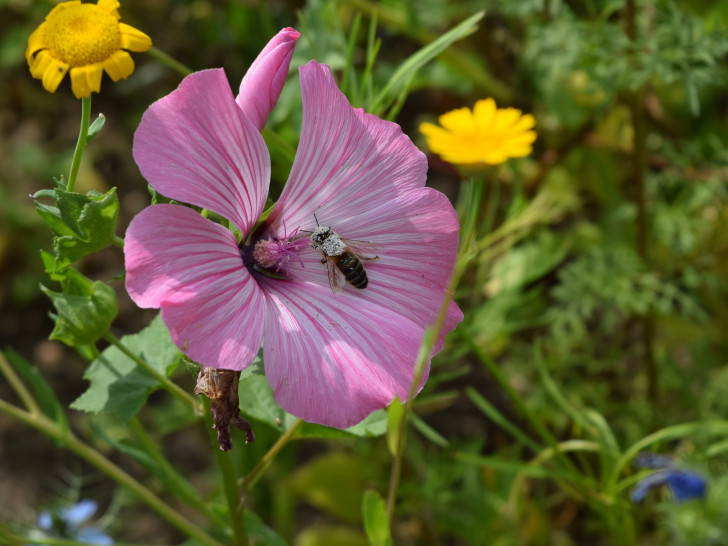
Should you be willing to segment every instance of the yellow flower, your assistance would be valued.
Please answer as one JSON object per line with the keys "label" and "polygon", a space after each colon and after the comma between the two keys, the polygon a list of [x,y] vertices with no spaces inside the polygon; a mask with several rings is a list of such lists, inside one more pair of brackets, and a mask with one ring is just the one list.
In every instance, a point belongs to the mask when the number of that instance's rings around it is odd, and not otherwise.
{"label": "yellow flower", "polygon": [[54,7],[43,22],[29,37],[26,57],[32,76],[41,80],[45,89],[53,94],[69,69],[73,93],[78,98],[89,97],[92,92],[99,92],[104,69],[113,81],[125,79],[134,72],[134,63],[127,50],[137,52],[145,51],[152,46],[151,39],[144,33],[126,24],[119,22],[120,17],[118,11],[120,5],[117,0],[98,0],[97,4],[83,4],[78,0],[61,3]]}
{"label": "yellow flower", "polygon": [[484,164],[491,165],[500,164],[513,157],[524,157],[531,153],[533,143],[536,139],[536,132],[532,130],[535,125],[535,118],[529,114],[523,115],[520,110],[513,108],[498,109],[492,98],[477,101],[472,111],[465,107],[445,113],[438,118],[441,127],[430,123],[422,123],[419,128],[426,138],[429,148],[449,163],[464,165]]}

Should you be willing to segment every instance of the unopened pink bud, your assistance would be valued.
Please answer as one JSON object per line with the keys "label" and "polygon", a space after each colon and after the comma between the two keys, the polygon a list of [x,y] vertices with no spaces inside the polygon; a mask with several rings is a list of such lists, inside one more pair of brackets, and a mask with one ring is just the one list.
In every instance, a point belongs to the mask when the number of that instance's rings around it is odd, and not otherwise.
{"label": "unopened pink bud", "polygon": [[301,34],[291,27],[282,30],[267,44],[250,67],[242,80],[236,102],[247,117],[259,130],[263,128],[271,111],[277,102],[287,75],[296,41]]}

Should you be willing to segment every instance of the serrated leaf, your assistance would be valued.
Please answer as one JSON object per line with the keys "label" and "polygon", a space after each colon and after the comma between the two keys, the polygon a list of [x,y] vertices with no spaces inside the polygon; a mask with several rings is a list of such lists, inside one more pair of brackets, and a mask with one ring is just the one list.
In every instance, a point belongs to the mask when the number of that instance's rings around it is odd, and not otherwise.
{"label": "serrated leaf", "polygon": [[20,355],[12,349],[8,349],[3,353],[10,363],[30,385],[35,399],[44,415],[45,415],[58,425],[60,429],[65,433],[69,430],[67,420],[62,406],[56,397],[54,392],[44,378],[37,367],[28,362]]}
{"label": "serrated leaf", "polygon": [[390,532],[388,519],[385,502],[379,494],[372,490],[366,490],[362,499],[362,517],[365,531],[371,546],[391,546],[392,542]]}
{"label": "serrated leaf", "polygon": [[[57,207],[40,203],[36,201],[36,209],[39,214],[48,227],[57,235],[66,236],[72,236],[74,233],[70,227],[66,225],[61,215],[60,211]],[[48,191],[52,191],[55,197],[55,190],[45,190]],[[38,196],[39,192],[33,196]],[[48,197],[47,195],[43,195],[43,197]]]}
{"label": "serrated leaf", "polygon": [[56,261],[55,257],[51,254],[45,251],[41,251],[41,259],[43,263],[46,274],[54,281],[59,282],[63,282],[66,278],[67,274],[67,270],[62,273],[56,273]]}
{"label": "serrated leaf", "polygon": [[55,327],[49,339],[57,339],[71,346],[92,344],[107,331],[117,312],[116,296],[112,288],[100,281],[92,281],[75,270],[69,269],[67,277],[64,281],[64,293],[55,292],[41,285],[41,289],[51,300],[57,312],[51,315],[55,322]]}
{"label": "serrated leaf", "polygon": [[[160,384],[158,380],[115,346],[111,346],[92,362],[84,375],[91,383],[87,391],[71,404],[71,408],[92,413],[109,412],[126,421],[140,410],[150,393],[157,389]],[[180,359],[179,349],[173,343],[166,327],[158,315],[148,327],[137,334],[125,336],[121,339],[122,344],[161,374],[167,376],[173,371]]]}
{"label": "serrated leaf", "polygon": [[57,267],[62,269],[90,253],[105,247],[111,244],[115,235],[116,226],[119,209],[119,204],[116,189],[113,188],[103,195],[93,192],[86,195],[70,192],[64,192],[58,191],[57,204],[61,217],[66,225],[72,230],[74,234],[67,234],[57,233],[58,237],[54,241],[54,248],[57,258]]}

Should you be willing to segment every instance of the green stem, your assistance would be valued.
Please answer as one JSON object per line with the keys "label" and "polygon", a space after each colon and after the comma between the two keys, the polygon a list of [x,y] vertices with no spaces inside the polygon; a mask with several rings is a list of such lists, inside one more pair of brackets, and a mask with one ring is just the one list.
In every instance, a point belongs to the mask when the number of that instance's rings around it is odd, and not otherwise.
{"label": "green stem", "polygon": [[[648,244],[649,238],[649,228],[647,214],[646,174],[647,168],[647,127],[645,111],[645,99],[646,89],[644,84],[629,95],[629,103],[634,131],[633,140],[633,184],[635,191],[635,200],[637,211],[635,222],[636,239],[635,243],[638,254],[645,264],[649,266]],[[653,408],[657,406],[658,400],[658,372],[653,350],[654,338],[654,319],[650,314],[640,317],[642,342],[644,349],[644,363],[648,381],[648,398]],[[635,0],[625,0],[624,19],[625,33],[632,42],[637,42],[637,8]]]}
{"label": "green stem", "polygon": [[197,526],[191,523],[189,519],[172,508],[152,492],[92,447],[85,444],[69,431],[63,431],[54,423],[42,414],[31,414],[12,405],[0,399],[0,411],[12,416],[56,441],[87,462],[101,471],[122,486],[132,491],[146,504],[173,526],[187,535],[196,538],[209,546],[224,546],[210,536]]}
{"label": "green stem", "polygon": [[302,423],[302,420],[298,419],[283,433],[275,443],[258,462],[254,468],[243,478],[239,482],[239,490],[240,504],[244,501],[246,493],[272,461],[277,454],[288,442],[292,438],[296,431]]}
{"label": "green stem", "polygon": [[[177,473],[164,455],[160,450],[159,443],[154,441],[150,436],[137,417],[134,417],[127,422],[130,429],[138,439],[144,449],[157,463],[166,472],[169,479],[177,481],[180,479]],[[193,504],[197,509],[217,525],[222,526],[225,524],[224,519],[202,498],[198,495],[185,495],[179,499],[189,504]]]}
{"label": "green stem", "polygon": [[183,64],[167,54],[153,45],[148,51],[149,54],[159,62],[184,76],[190,75],[193,71]]}
{"label": "green stem", "polygon": [[197,402],[194,397],[177,385],[164,375],[160,373],[144,360],[135,354],[128,348],[115,336],[111,332],[107,331],[102,337],[116,347],[129,358],[131,359],[162,383],[162,386],[185,404],[192,408],[199,415]]}
{"label": "green stem", "polygon": [[116,246],[120,248],[123,248],[124,244],[124,239],[116,235],[114,235],[112,241],[112,243]]}
{"label": "green stem", "polygon": [[23,546],[25,541],[16,535],[0,520],[0,543],[5,544],[8,546]]}
{"label": "green stem", "polygon": [[244,512],[244,507],[238,503],[237,474],[229,453],[222,451],[219,447],[217,439],[217,433],[213,426],[210,410],[210,402],[207,397],[203,397],[205,420],[210,438],[210,445],[216,455],[217,462],[220,469],[223,489],[228,507],[229,516],[233,533],[235,546],[245,546],[249,545],[249,540],[245,523]]}
{"label": "green stem", "polygon": [[28,390],[20,378],[15,372],[12,367],[8,362],[2,352],[0,352],[0,371],[4,374],[10,385],[16,393],[28,411],[33,415],[40,414],[42,413],[32,394]]}
{"label": "green stem", "polygon": [[[485,70],[484,67],[474,62],[472,55],[455,45],[451,46],[440,54],[440,58],[461,73],[467,75],[470,81],[488,96],[495,98],[497,102],[510,102],[513,94],[510,88]],[[382,3],[369,0],[346,0],[348,4],[372,17],[376,15],[382,24],[408,37],[424,46],[434,41],[439,35],[418,28],[410,22],[407,14],[393,8],[388,7]]]}
{"label": "green stem", "polygon": [[72,192],[74,187],[83,154],[87,141],[89,127],[91,114],[91,96],[82,99],[82,117],[79,135],[72,161],[71,169],[65,191]]}
{"label": "green stem", "polygon": [[398,429],[397,448],[393,459],[386,504],[388,520],[390,526],[393,519],[397,490],[400,479],[407,432],[407,423],[411,415],[413,403],[426,363],[431,359],[432,351],[444,324],[454,292],[472,256],[470,247],[474,237],[476,221],[483,197],[484,191],[484,180],[470,180],[466,186],[470,196],[461,242],[453,272],[434,325],[426,331],[417,359],[414,376],[402,414],[401,422]]}

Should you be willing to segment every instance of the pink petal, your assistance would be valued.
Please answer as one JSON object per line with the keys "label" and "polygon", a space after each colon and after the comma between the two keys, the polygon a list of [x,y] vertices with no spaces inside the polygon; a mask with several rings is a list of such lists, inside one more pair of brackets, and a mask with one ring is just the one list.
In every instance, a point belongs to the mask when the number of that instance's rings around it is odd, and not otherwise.
{"label": "pink petal", "polygon": [[208,367],[241,370],[253,360],[259,349],[263,330],[264,296],[257,284],[244,267],[235,237],[225,228],[204,218],[191,209],[182,206],[162,204],[148,207],[133,219],[127,231],[125,242],[126,287],[132,299],[141,307],[162,308],[162,317],[178,347],[192,359]]}
{"label": "pink petal", "polygon": [[303,125],[299,146],[289,179],[271,217],[273,221],[284,217],[287,227],[314,225],[313,212],[323,225],[339,226],[343,220],[361,215],[365,211],[386,203],[399,194],[424,186],[427,168],[426,158],[412,143],[397,124],[385,121],[352,107],[336,85],[329,67],[312,61],[299,69],[303,101]]}
{"label": "pink petal", "polygon": [[170,198],[209,209],[234,222],[243,233],[247,233],[262,211],[268,191],[270,174],[270,158],[264,142],[258,130],[242,113],[236,104],[223,70],[217,69],[194,73],[183,80],[178,89],[153,104],[145,113],[135,134],[133,150],[135,160],[144,176],[157,191]]}
{"label": "pink petal", "polygon": [[[420,326],[396,313],[369,305],[362,305],[358,296],[348,293],[339,294],[334,300],[329,288],[311,285],[302,290],[298,284],[264,279],[261,283],[267,296],[264,356],[266,374],[274,392],[275,399],[284,410],[307,421],[342,428],[357,424],[370,413],[388,405],[395,396],[406,399],[413,379],[415,362],[423,332]],[[423,376],[423,384],[429,370],[429,364]]]}
{"label": "pink petal", "polygon": [[[354,294],[361,305],[372,305],[403,316],[424,328],[434,324],[447,289],[456,258],[458,243],[458,221],[455,211],[445,195],[431,188],[421,188],[393,197],[390,202],[343,221],[341,225],[332,226],[343,238],[376,243],[382,247],[377,250],[378,260],[362,262],[370,282],[364,291],[344,284],[343,292]],[[305,249],[300,254],[305,267],[290,265],[288,278],[299,284],[303,292],[313,284],[323,288],[329,286],[326,266],[320,263],[321,254],[313,249]],[[445,336],[462,320],[463,316],[457,305],[451,304],[436,352],[440,349]],[[332,301],[338,301],[339,295],[331,293]]]}
{"label": "pink petal", "polygon": [[242,80],[236,101],[243,112],[258,130],[262,130],[271,111],[277,102],[289,70],[290,61],[292,56],[296,41],[301,34],[293,28],[285,28],[272,38],[250,67]]}

